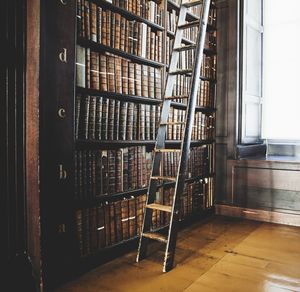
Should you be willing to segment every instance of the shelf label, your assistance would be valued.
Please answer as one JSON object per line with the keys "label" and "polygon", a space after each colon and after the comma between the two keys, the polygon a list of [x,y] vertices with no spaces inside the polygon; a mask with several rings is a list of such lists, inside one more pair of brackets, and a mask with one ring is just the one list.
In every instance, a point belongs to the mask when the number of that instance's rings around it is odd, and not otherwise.
{"label": "shelf label", "polygon": [[60,108],[58,111],[58,116],[63,119],[64,118],[66,117],[66,112],[64,108]]}
{"label": "shelf label", "polygon": [[67,49],[65,48],[63,48],[63,51],[59,53],[59,58],[61,62],[66,63],[67,63]]}
{"label": "shelf label", "polygon": [[67,177],[67,172],[64,168],[62,164],[60,164],[59,167],[59,176],[60,180],[65,180]]}

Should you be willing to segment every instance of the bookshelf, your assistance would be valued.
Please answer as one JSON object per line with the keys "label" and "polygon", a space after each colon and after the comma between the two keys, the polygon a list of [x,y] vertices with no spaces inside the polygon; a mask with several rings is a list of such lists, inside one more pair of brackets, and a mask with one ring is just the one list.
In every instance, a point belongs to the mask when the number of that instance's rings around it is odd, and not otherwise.
{"label": "bookshelf", "polygon": [[[46,36],[43,45],[56,54],[55,66],[51,67],[51,59],[45,57],[46,63],[43,67],[50,70],[42,77],[48,90],[43,99],[42,152],[42,189],[46,194],[42,202],[45,215],[42,224],[43,242],[45,250],[47,280],[52,281],[67,267],[77,270],[93,262],[98,264],[102,261],[133,245],[139,235],[151,166],[152,152],[154,148],[165,79],[179,6],[173,1],[74,0],[69,2],[62,0],[55,4],[46,3],[44,8],[48,11],[43,32]],[[216,7],[212,4],[205,50],[205,56],[201,71],[201,85],[199,89],[192,141],[192,146],[185,193],[181,198],[182,204],[180,217],[182,222],[190,222],[191,218],[202,216],[213,209],[213,199],[215,175],[216,51]],[[179,146],[183,132],[182,125],[169,125],[167,131],[167,147]],[[187,100],[177,99],[172,104],[172,121],[184,121]],[[168,182],[161,185],[157,192],[157,201],[171,204],[174,184]],[[178,153],[169,153],[164,156],[161,172],[171,169],[174,173],[179,160]],[[183,74],[178,77],[173,95],[184,95],[188,89],[190,76]],[[153,211],[152,229],[163,229],[168,223],[169,217],[159,211]],[[191,52],[182,52],[180,58],[180,69],[186,69],[192,62]],[[184,42],[193,45],[197,31],[193,28],[187,31]],[[188,21],[197,20],[196,11],[190,10]],[[54,28],[51,16],[60,17]],[[50,170],[57,175],[49,176]],[[48,242],[55,242],[54,247]]]}

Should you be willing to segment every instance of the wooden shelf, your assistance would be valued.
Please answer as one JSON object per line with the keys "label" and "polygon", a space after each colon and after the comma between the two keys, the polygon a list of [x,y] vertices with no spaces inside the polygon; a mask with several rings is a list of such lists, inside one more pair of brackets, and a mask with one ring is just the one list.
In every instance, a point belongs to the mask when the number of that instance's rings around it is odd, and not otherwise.
{"label": "wooden shelf", "polygon": [[[79,150],[90,149],[88,150],[95,149],[108,149],[108,147],[111,149],[122,148],[136,146],[148,146],[152,148],[155,146],[156,141],[154,140],[130,140],[132,141],[124,140],[111,140],[113,141],[107,140],[106,141],[100,140],[91,140],[77,139],[76,142],[76,149]],[[210,145],[214,143],[215,141],[216,140],[211,140],[193,141],[192,139],[191,146],[192,147],[198,147],[206,145]],[[180,139],[179,141],[173,140],[166,140],[166,147],[180,147],[181,143]]]}
{"label": "wooden shelf", "polygon": [[77,40],[77,44],[86,48],[90,48],[92,50],[100,53],[107,52],[126,58],[131,60],[137,63],[155,67],[160,68],[165,67],[165,64],[160,62],[155,61],[136,55],[128,53],[118,49],[112,48],[108,46],[88,40],[84,38],[78,36]]}
{"label": "wooden shelf", "polygon": [[[76,209],[93,207],[107,201],[111,202],[121,200],[124,198],[137,197],[139,196],[147,193],[148,187],[145,187],[133,190],[129,190],[122,192],[111,194],[100,195],[93,198],[79,199],[75,200],[75,207]],[[207,173],[209,174],[189,178],[185,179],[186,183],[192,183],[206,178],[213,177],[216,175],[213,173]],[[165,187],[171,187],[175,185],[175,182],[167,182],[159,185],[158,188]]]}
{"label": "wooden shelf", "polygon": [[[122,94],[118,93],[110,92],[105,92],[97,90],[80,87],[76,86],[76,92],[81,94],[85,94],[89,95],[102,97],[111,98],[118,100],[123,101],[138,103],[142,103],[155,105],[159,105],[163,102],[162,101],[161,99],[157,99],[139,96]],[[216,111],[216,109],[215,108],[205,107],[196,106],[196,111],[198,112],[211,113]],[[171,105],[172,107],[180,109],[186,109],[186,104],[181,103],[177,102],[172,102]]]}
{"label": "wooden shelf", "polygon": [[118,7],[114,5],[113,4],[103,0],[92,0],[93,2],[102,7],[110,10],[116,13],[118,13],[127,18],[132,20],[136,20],[144,23],[151,27],[152,29],[157,30],[164,31],[164,27],[149,20],[130,12],[127,10],[123,8]]}

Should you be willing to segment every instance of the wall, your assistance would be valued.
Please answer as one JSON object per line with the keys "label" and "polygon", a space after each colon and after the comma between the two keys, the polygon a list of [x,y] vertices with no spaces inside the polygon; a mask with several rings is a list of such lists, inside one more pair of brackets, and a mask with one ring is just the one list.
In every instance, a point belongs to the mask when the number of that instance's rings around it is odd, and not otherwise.
{"label": "wall", "polygon": [[[266,160],[258,159],[252,159],[236,160],[237,128],[237,120],[239,88],[239,70],[238,41],[239,37],[238,22],[238,11],[239,9],[238,0],[224,0],[217,2],[218,8],[218,61],[217,78],[218,82],[217,89],[217,135],[216,139],[217,145],[216,171],[217,175],[216,186],[216,195],[215,199],[217,206],[217,213],[229,215],[248,217],[249,219],[259,218],[259,220],[296,225],[300,225],[300,205],[300,166],[299,161],[285,161],[281,159],[270,159]],[[248,215],[250,211],[242,212],[238,208],[254,209],[261,210],[261,214],[269,214],[260,216],[258,212],[255,216]],[[291,221],[283,219],[286,214],[292,214],[296,217]],[[276,220],[268,213],[262,212],[275,212],[281,215]],[[222,209],[222,205],[227,207]],[[229,211],[229,207],[233,208]]]}

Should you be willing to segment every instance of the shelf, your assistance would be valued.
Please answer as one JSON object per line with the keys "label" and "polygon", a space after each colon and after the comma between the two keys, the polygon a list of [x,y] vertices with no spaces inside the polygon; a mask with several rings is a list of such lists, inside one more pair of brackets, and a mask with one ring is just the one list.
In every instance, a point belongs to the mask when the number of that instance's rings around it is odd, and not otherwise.
{"label": "shelf", "polygon": [[[75,207],[76,209],[93,207],[107,201],[111,202],[114,201],[122,200],[124,198],[137,197],[141,195],[146,194],[148,190],[148,187],[143,187],[145,188],[141,188],[133,190],[129,190],[122,192],[111,194],[101,195],[94,198],[80,199],[75,200]],[[208,177],[214,177],[215,173],[208,173],[207,175],[203,175],[186,179],[185,182],[188,183],[192,183]],[[161,184],[157,187],[159,188],[164,187],[171,187],[175,185],[175,182],[166,182],[168,183]]]}
{"label": "shelf", "polygon": [[92,0],[93,2],[102,7],[110,10],[132,20],[136,20],[144,23],[151,27],[152,29],[157,30],[164,31],[164,27],[149,20],[130,12],[124,8],[118,7],[114,5],[113,4],[103,0]]}
{"label": "shelf", "polygon": [[[77,139],[75,143],[76,143],[76,149],[78,150],[95,149],[108,149],[108,147],[111,149],[122,148],[136,146],[150,146],[152,149],[155,145],[156,141],[154,140],[130,140],[132,141],[124,140],[111,140],[113,141],[107,140],[106,141],[100,140],[91,140]],[[204,140],[202,141],[191,141],[191,147],[198,147],[212,144],[216,141],[214,140]],[[179,140],[166,140],[166,147],[177,147],[181,145],[181,141]]]}
{"label": "shelf", "polygon": [[77,37],[77,44],[86,48],[90,48],[94,51],[102,53],[104,52],[108,52],[117,55],[131,60],[137,63],[152,66],[158,68],[164,67],[166,65],[163,63],[147,59],[143,57],[125,52],[121,50],[113,48],[110,47],[102,44],[91,41],[81,37]]}
{"label": "shelf", "polygon": [[[161,99],[157,99],[139,96],[122,94],[118,93],[108,92],[104,92],[97,90],[84,88],[82,87],[76,87],[76,90],[78,93],[90,95],[116,99],[117,100],[130,102],[141,103],[141,102],[147,104],[158,105],[162,104],[163,101]],[[196,112],[200,112],[209,113],[214,112],[217,110],[213,108],[196,106]],[[186,105],[182,103],[176,102],[171,102],[171,106],[178,109],[186,109]]]}
{"label": "shelf", "polygon": [[76,90],[77,92],[82,94],[86,94],[96,96],[109,98],[113,98],[117,100],[131,102],[140,103],[144,103],[149,104],[158,105],[162,103],[162,99],[156,99],[147,97],[132,95],[125,94],[119,93],[102,91],[91,89],[76,86]]}

